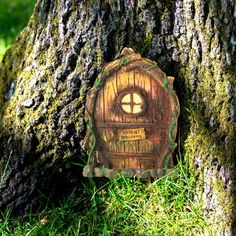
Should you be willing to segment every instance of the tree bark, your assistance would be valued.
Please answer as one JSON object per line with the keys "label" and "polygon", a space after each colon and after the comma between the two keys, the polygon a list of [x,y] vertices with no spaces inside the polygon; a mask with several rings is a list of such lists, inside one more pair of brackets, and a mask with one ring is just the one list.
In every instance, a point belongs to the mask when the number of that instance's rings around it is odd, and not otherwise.
{"label": "tree bark", "polygon": [[22,211],[33,205],[37,206],[41,191],[47,196],[52,189],[56,192],[61,190],[62,186],[70,183],[74,184],[79,178],[80,171],[73,167],[72,162],[81,162],[81,141],[85,133],[85,126],[83,120],[85,98],[87,92],[95,80],[103,65],[118,56],[122,48],[131,47],[142,55],[158,62],[165,74],[176,76],[175,87],[179,96],[181,107],[181,116],[179,120],[179,134],[182,150],[188,158],[192,173],[197,177],[196,202],[202,200],[205,219],[210,226],[213,235],[232,235],[234,230],[235,186],[235,144],[236,103],[235,86],[236,35],[235,31],[236,21],[236,3],[232,0],[170,0],[166,1],[156,0],[96,0],[92,1],[64,0],[39,0],[28,25],[19,36],[12,48],[7,51],[0,68],[0,116],[1,120],[0,143],[0,174],[2,178],[0,184],[0,208]]}

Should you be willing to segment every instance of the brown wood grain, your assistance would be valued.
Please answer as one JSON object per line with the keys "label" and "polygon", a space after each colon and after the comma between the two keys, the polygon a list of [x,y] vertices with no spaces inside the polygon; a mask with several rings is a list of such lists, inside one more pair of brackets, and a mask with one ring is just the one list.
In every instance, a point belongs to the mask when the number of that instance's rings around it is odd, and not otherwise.
{"label": "brown wood grain", "polygon": [[[98,92],[97,98],[94,102],[96,107],[92,110],[97,140],[97,145],[96,149],[99,154],[99,165],[107,165],[112,169],[120,170],[125,169],[144,169],[163,168],[166,156],[170,153],[169,149],[170,141],[168,131],[173,119],[171,112],[179,109],[176,97],[170,94],[164,87],[164,73],[158,68],[154,68],[150,70],[145,70],[154,64],[148,59],[142,59],[138,54],[134,54],[130,63],[116,70],[115,69],[119,65],[119,60],[110,63],[105,67],[105,71],[114,70],[111,76],[105,78],[104,84]],[[173,78],[172,76],[169,86],[173,85]],[[173,132],[174,136],[176,135],[176,127]],[[142,111],[136,115],[135,111]],[[86,103],[91,105],[91,101]],[[122,107],[126,107],[125,111]]]}

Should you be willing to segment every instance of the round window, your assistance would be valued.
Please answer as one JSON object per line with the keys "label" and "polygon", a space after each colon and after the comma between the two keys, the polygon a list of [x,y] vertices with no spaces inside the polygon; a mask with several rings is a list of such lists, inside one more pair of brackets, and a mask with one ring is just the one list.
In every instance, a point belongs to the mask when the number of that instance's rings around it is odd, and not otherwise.
{"label": "round window", "polygon": [[123,92],[119,95],[118,100],[119,110],[125,115],[131,117],[135,117],[140,115],[144,112],[146,105],[145,101],[143,97],[138,90],[129,90]]}

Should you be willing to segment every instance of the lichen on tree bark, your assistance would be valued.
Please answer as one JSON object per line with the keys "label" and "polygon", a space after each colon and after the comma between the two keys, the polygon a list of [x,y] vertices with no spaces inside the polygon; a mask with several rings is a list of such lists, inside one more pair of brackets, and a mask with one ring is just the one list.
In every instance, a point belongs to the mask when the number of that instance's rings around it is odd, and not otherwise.
{"label": "lichen on tree bark", "polygon": [[181,103],[180,133],[181,145],[189,159],[193,173],[198,178],[196,200],[201,194],[203,201],[204,215],[212,231],[223,235],[232,233],[233,217],[235,205],[234,188],[235,119],[236,115],[235,108],[235,55],[236,37],[234,29],[236,25],[235,15],[236,3],[232,0],[171,0],[165,1],[137,0],[133,1],[119,0],[70,1],[66,0],[39,0],[29,23],[6,54],[0,68],[0,113],[1,121],[0,174],[2,174],[11,150],[12,154],[0,190],[0,209],[24,209],[32,203],[37,205],[38,191],[48,192],[52,188],[61,190],[56,180],[59,176],[65,183],[77,181],[77,175],[71,165],[72,160],[79,161],[81,153],[80,141],[83,137],[85,128],[83,120],[85,96],[105,63],[114,59],[120,52],[123,47],[131,47],[142,55],[158,62],[167,75],[173,75],[177,78],[175,86]]}
{"label": "lichen on tree bark", "polygon": [[175,18],[174,36],[177,40],[178,47],[174,51],[174,59],[180,62],[183,67],[179,72],[183,75],[190,91],[189,103],[190,111],[190,131],[186,140],[186,148],[191,162],[191,166],[196,175],[199,180],[197,184],[199,194],[198,198],[202,198],[204,214],[208,221],[214,234],[229,235],[232,233],[233,220],[235,212],[235,170],[235,162],[234,158],[235,154],[235,62],[236,55],[235,50],[235,31],[234,31],[236,20],[234,14],[236,4],[232,1],[203,1],[199,0],[193,1],[176,1],[176,14],[180,16]]}

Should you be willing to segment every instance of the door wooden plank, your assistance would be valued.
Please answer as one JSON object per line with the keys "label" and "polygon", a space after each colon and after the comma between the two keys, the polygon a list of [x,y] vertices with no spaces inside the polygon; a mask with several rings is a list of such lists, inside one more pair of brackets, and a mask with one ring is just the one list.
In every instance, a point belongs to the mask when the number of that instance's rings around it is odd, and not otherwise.
{"label": "door wooden plank", "polygon": [[[169,138],[168,131],[173,119],[171,115],[172,110],[178,112],[178,103],[177,98],[168,93],[164,87],[163,80],[164,73],[159,69],[153,67],[154,63],[148,60],[142,58],[137,54],[132,54],[132,60],[120,68],[120,59],[108,64],[105,68],[105,74],[111,76],[104,78],[104,85],[99,90],[95,89],[91,91],[91,96],[96,96],[95,111],[93,107],[94,98],[86,103],[89,108],[87,114],[91,115],[95,126],[96,135],[98,144],[95,151],[101,160],[98,161],[98,165],[105,163],[109,165],[109,168],[118,169],[144,169],[163,168],[164,158],[165,154],[169,152]],[[172,135],[176,136],[176,130],[174,130]],[[144,112],[142,113],[142,107]]]}

